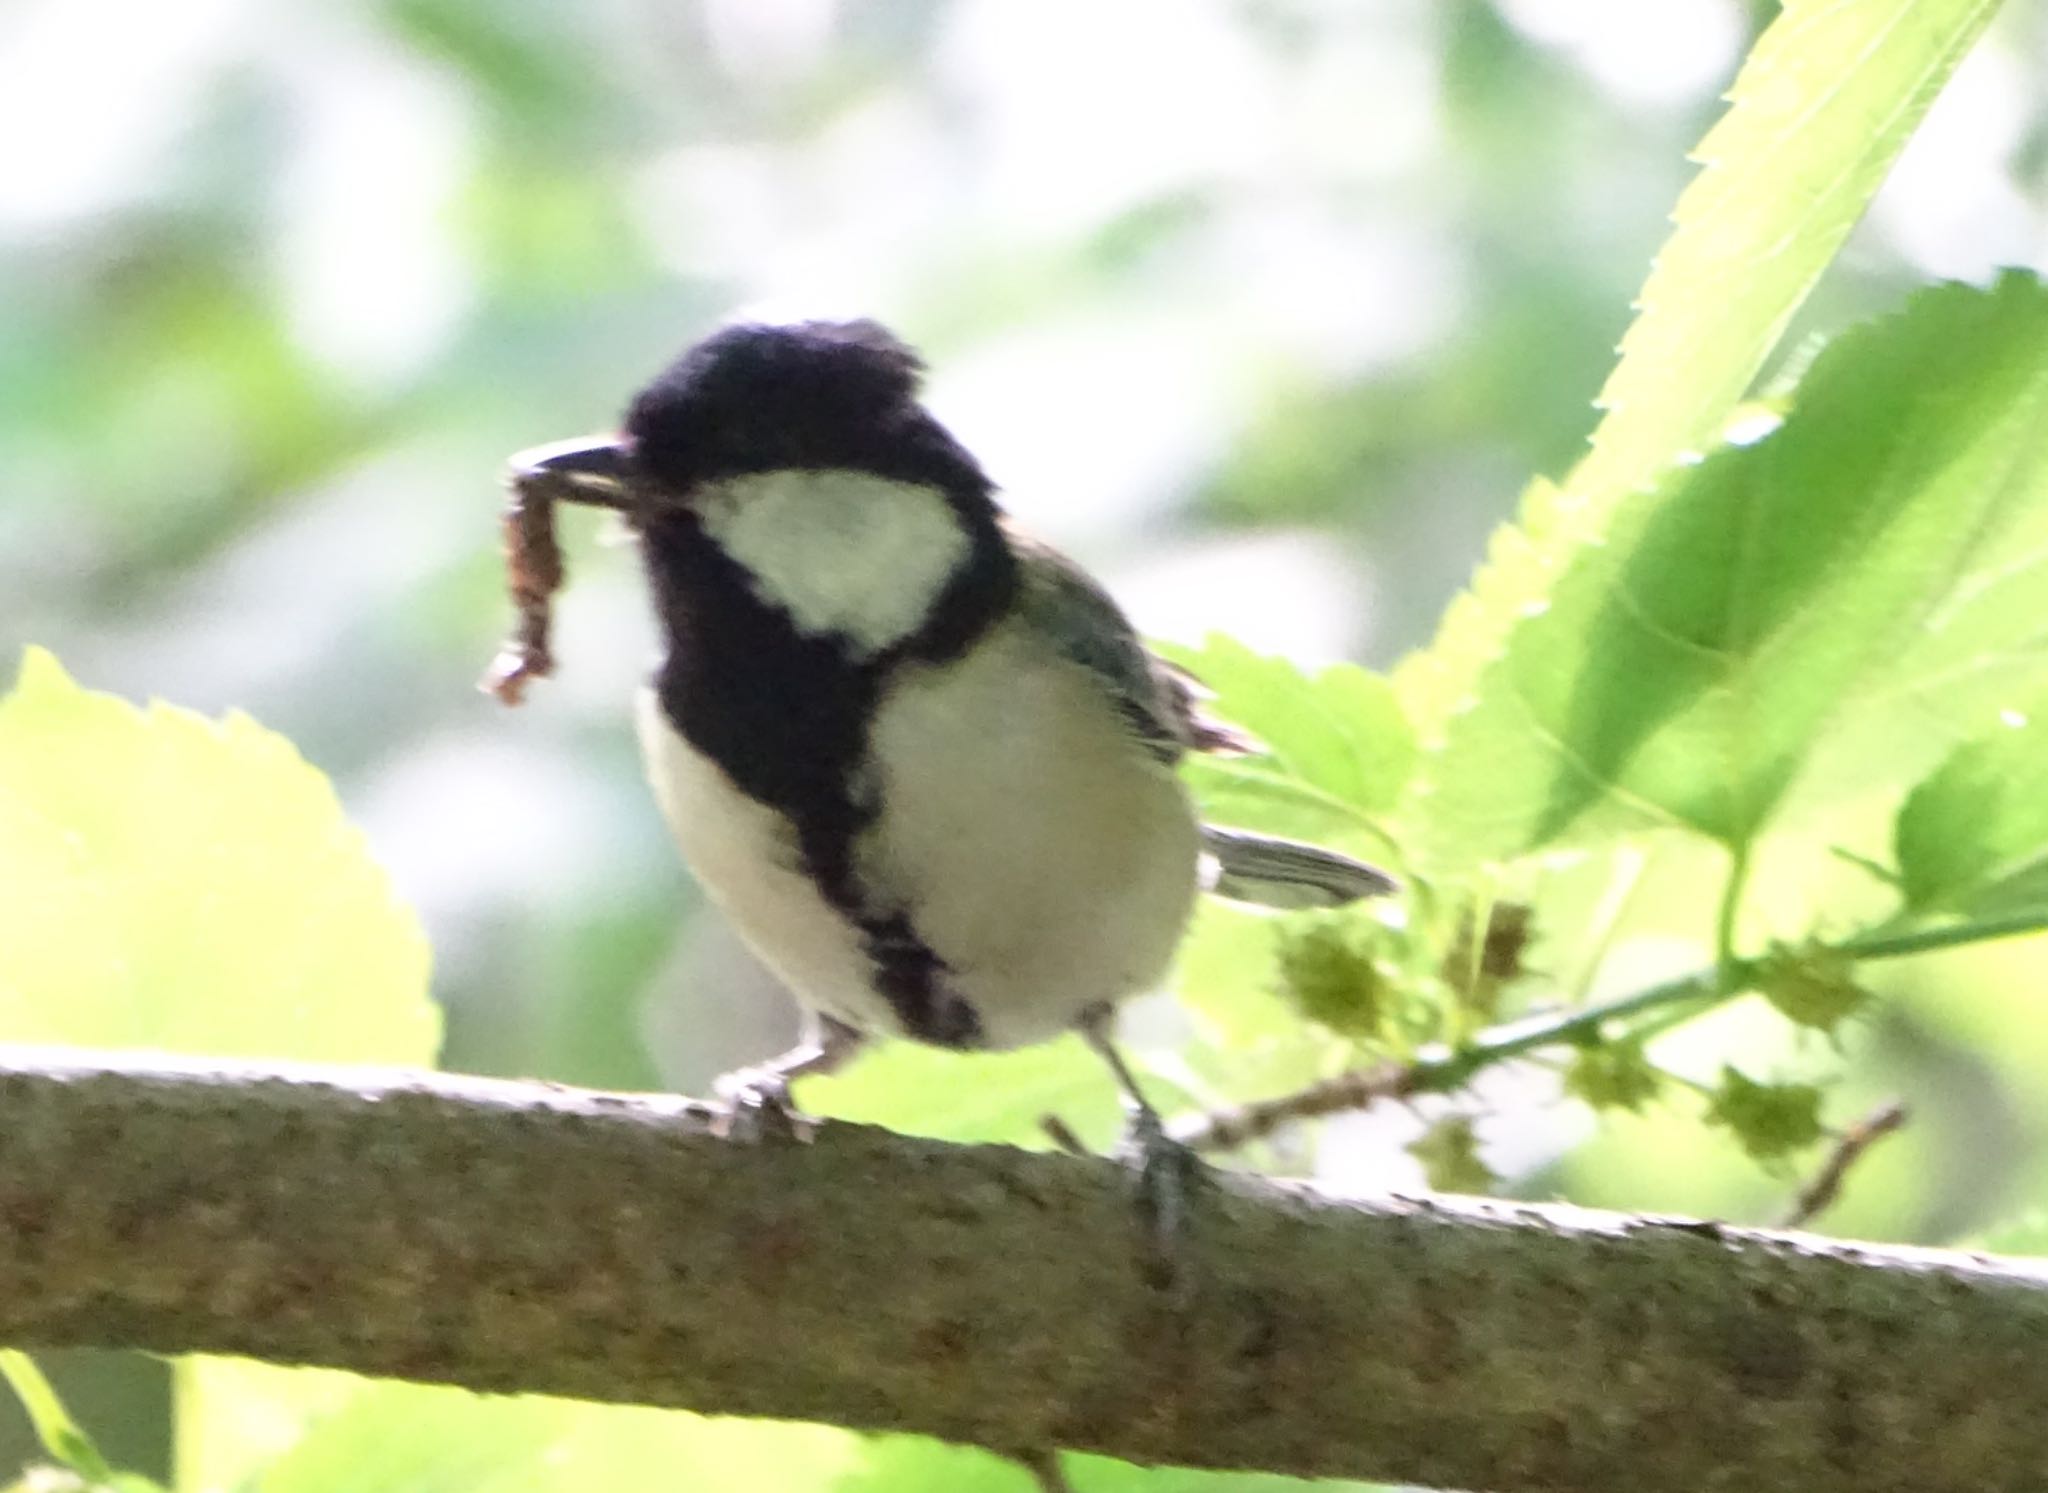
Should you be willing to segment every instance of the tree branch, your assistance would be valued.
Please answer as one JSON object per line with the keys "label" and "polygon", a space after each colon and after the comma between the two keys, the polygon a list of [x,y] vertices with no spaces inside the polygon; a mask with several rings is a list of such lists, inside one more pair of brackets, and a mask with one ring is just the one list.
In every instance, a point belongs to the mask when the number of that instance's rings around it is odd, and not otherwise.
{"label": "tree branch", "polygon": [[999,1448],[1062,1446],[1129,1458],[1496,1490],[1999,1490],[2037,1487],[2048,1447],[2048,1276],[2016,1263],[1759,1234],[1699,1223],[1443,1199],[1343,1203],[1224,1175],[1193,1199],[1185,1264],[1193,1299],[1176,1305],[1143,1284],[1144,1237],[1124,1174],[1103,1161],[934,1143],[830,1123],[808,1141],[721,1141],[699,1104],[410,1073],[88,1066],[85,1053],[0,1052],[0,1342],[229,1353],[419,1379],[918,1432]]}

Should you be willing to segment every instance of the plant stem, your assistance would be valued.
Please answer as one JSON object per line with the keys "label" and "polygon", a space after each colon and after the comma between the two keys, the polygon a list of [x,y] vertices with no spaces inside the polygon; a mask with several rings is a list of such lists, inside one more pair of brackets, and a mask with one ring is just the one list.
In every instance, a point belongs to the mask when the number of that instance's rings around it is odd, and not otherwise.
{"label": "plant stem", "polygon": [[[1542,1047],[1597,1034],[1605,1024],[1698,998],[1713,1006],[1749,987],[1762,960],[1724,957],[1715,966],[1596,1005],[1542,1015],[1496,1029],[1457,1049],[1424,1049],[1414,1063],[1420,1090],[1438,1090],[1457,1086],[1479,1070]],[[1834,949],[1858,961],[1894,958],[2048,930],[2048,909],[2034,909],[2010,916],[1851,939]],[[1723,900],[1723,927],[1727,930],[1734,896]]]}
{"label": "plant stem", "polygon": [[[1439,1092],[1458,1087],[1480,1070],[1544,1047],[1597,1036],[1605,1024],[1686,1001],[1732,995],[1753,970],[1748,961],[1740,961],[1732,972],[1716,967],[1655,985],[1608,1002],[1531,1017],[1499,1027],[1456,1049],[1438,1046],[1421,1050],[1411,1067],[1418,1090]],[[1737,983],[1723,986],[1724,976],[1737,976]]]}
{"label": "plant stem", "polygon": [[[1228,1149],[1259,1139],[1293,1121],[1366,1106],[1380,1099],[1457,1090],[1486,1068],[1553,1046],[1598,1038],[1605,1025],[1652,1012],[1666,1012],[1672,1026],[1717,1007],[1750,987],[1764,960],[1726,957],[1725,946],[1732,929],[1732,913],[1747,866],[1739,859],[1722,904],[1721,926],[1725,952],[1715,965],[1596,1005],[1564,1008],[1505,1024],[1460,1044],[1435,1043],[1422,1047],[1408,1064],[1354,1069],[1291,1094],[1231,1112],[1200,1117],[1200,1124],[1175,1127],[1176,1138],[1196,1147]],[[1832,951],[1860,961],[1901,957],[2048,930],[2048,907],[2021,913],[1900,932],[1877,930],[1832,946]],[[1677,1011],[1685,1002],[1697,1002],[1697,1011]]]}
{"label": "plant stem", "polygon": [[1837,951],[1859,960],[1867,960],[1900,957],[1962,945],[2048,931],[2048,908],[2034,908],[2001,917],[1944,924],[1900,933],[1879,932],[1852,939],[1837,947]]}
{"label": "plant stem", "polygon": [[1590,920],[1589,951],[1573,984],[1573,1004],[1583,1004],[1641,886],[1649,857],[1640,847],[1626,846],[1617,854],[1617,869]]}
{"label": "plant stem", "polygon": [[90,1484],[99,1485],[109,1482],[115,1476],[93,1442],[71,1417],[56,1392],[30,1355],[17,1349],[0,1349],[0,1376],[12,1388],[46,1453]]}
{"label": "plant stem", "polygon": [[1738,963],[1735,952],[1736,933],[1741,901],[1746,889],[1750,860],[1750,846],[1747,840],[1731,847],[1731,865],[1728,878],[1723,890],[1716,927],[1715,955],[1717,968],[1723,975],[1725,992],[1731,994],[1740,988],[1734,977]]}

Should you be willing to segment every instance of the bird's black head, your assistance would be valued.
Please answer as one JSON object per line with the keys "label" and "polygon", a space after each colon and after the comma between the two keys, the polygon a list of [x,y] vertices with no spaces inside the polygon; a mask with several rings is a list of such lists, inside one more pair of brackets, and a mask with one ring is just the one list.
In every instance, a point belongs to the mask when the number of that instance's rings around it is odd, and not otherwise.
{"label": "bird's black head", "polygon": [[873,716],[890,670],[955,658],[1007,610],[1019,572],[998,522],[990,484],[974,460],[917,401],[921,362],[907,346],[873,321],[729,325],[688,349],[634,398],[620,437],[515,461],[515,482],[537,482],[575,502],[617,499],[633,519],[667,647],[656,681],[663,716],[696,751],[716,762],[745,794],[778,810],[795,830],[803,866],[828,900],[868,933],[867,894],[856,877],[854,846],[876,812],[866,764]]}
{"label": "bird's black head", "polygon": [[981,494],[989,487],[975,462],[925,413],[916,396],[924,365],[908,346],[873,320],[739,324],[724,327],[688,349],[634,397],[624,425],[640,471],[672,494],[682,495],[708,479],[788,468],[842,468]]}

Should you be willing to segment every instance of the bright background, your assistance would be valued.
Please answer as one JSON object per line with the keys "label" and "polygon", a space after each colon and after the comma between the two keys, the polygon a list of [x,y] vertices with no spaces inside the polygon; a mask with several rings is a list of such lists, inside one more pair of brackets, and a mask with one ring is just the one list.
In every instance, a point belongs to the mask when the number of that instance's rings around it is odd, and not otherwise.
{"label": "bright background", "polygon": [[[702,0],[701,4],[262,0],[17,0],[0,22],[0,657],[44,643],[85,683],[216,712],[237,707],[289,735],[330,775],[433,936],[450,1067],[621,1086],[692,1086],[788,1035],[782,1000],[695,902],[641,787],[625,706],[653,648],[630,555],[571,521],[572,585],[558,614],[562,676],[508,715],[472,689],[506,622],[495,530],[500,462],[513,448],[608,425],[638,381],[735,307],[875,314],[929,353],[932,404],[988,465],[1022,519],[1102,572],[1148,631],[1192,641],[1212,627],[1303,660],[1387,663],[1423,640],[1527,477],[1569,465],[1695,141],[1767,8],[1723,0],[1032,0]],[[1962,69],[1800,322],[1831,329],[1929,278],[2048,263],[2048,25],[2017,5]],[[2003,1019],[1906,999],[1884,1018],[1883,1051],[1908,1056],[1936,1116],[1868,1203],[1889,1234],[1941,1238],[1984,1225],[2042,1161]],[[1630,1137],[1604,1143],[1588,1196],[1714,1211],[1759,1192],[1739,1158],[1694,1159]],[[150,1373],[95,1370],[66,1386],[113,1456],[148,1462]]]}

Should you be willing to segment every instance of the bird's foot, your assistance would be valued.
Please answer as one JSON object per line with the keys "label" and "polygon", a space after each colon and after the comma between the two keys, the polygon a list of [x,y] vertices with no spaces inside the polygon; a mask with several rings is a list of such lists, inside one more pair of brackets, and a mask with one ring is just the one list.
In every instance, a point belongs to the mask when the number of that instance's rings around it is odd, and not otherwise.
{"label": "bird's foot", "polygon": [[817,1123],[795,1107],[790,1086],[799,1077],[834,1072],[856,1053],[864,1040],[859,1032],[830,1017],[818,1014],[807,1017],[805,1035],[797,1046],[761,1064],[732,1070],[714,1080],[714,1092],[729,1114],[721,1133],[726,1137],[747,1142],[808,1140]]}
{"label": "bird's foot", "polygon": [[1151,1104],[1110,1036],[1111,1015],[1107,1008],[1088,1013],[1080,1025],[1081,1034],[1109,1066],[1124,1093],[1129,1121],[1117,1155],[1133,1175],[1140,1236],[1140,1267],[1149,1286],[1178,1299],[1185,1297],[1191,1279],[1184,1264],[1192,1198],[1207,1179],[1209,1169],[1193,1149],[1171,1138],[1157,1109]]}
{"label": "bird's foot", "polygon": [[815,1122],[795,1108],[788,1075],[771,1064],[734,1070],[718,1077],[714,1083],[714,1093],[726,1112],[717,1132],[724,1138],[748,1144],[787,1143],[807,1139]]}
{"label": "bird's foot", "polygon": [[1191,1279],[1185,1260],[1193,1197],[1208,1180],[1208,1167],[1193,1149],[1170,1137],[1156,1110],[1147,1104],[1132,1106],[1128,1126],[1118,1156],[1132,1174],[1140,1235],[1140,1268],[1149,1287],[1177,1299],[1185,1296]]}

